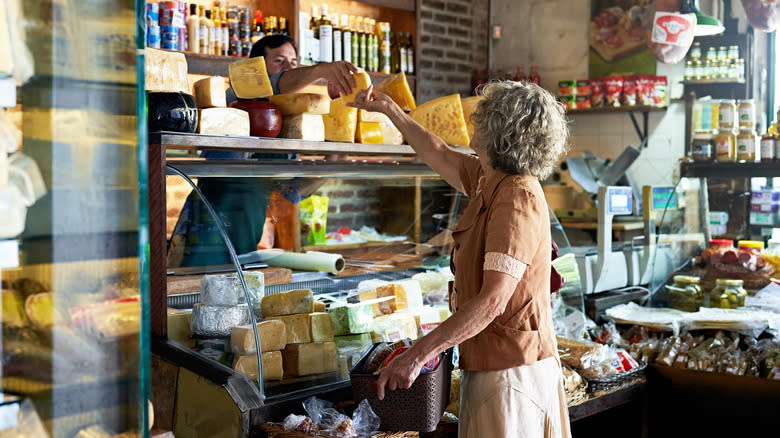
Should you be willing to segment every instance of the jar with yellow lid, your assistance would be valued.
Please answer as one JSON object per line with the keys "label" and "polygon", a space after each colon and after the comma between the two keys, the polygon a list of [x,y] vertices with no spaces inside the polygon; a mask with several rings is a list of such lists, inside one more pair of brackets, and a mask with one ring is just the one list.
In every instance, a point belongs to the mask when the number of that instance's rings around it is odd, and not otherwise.
{"label": "jar with yellow lid", "polygon": [[740,129],[748,128],[750,129],[754,129],[756,121],[755,118],[755,104],[753,99],[745,99],[737,101],[737,105],[738,123]]}
{"label": "jar with yellow lid", "polygon": [[740,129],[738,136],[737,134],[736,149],[736,162],[755,162],[757,153],[757,145],[759,142],[756,132],[751,129]]}
{"label": "jar with yellow lid", "polygon": [[715,139],[715,157],[718,162],[736,162],[736,132],[730,129],[720,129]]}
{"label": "jar with yellow lid", "polygon": [[747,293],[743,286],[743,280],[737,279],[716,279],[716,287],[711,290],[710,294],[709,307],[720,308],[733,309],[744,306]]}
{"label": "jar with yellow lid", "polygon": [[673,277],[674,282],[671,286],[667,285],[668,293],[668,307],[688,312],[696,312],[701,307],[705,305],[704,301],[705,295],[700,284],[700,277],[683,275],[677,275]]}
{"label": "jar with yellow lid", "polygon": [[725,99],[727,100],[720,100],[718,109],[719,113],[719,122],[718,124],[719,128],[732,129],[736,128],[738,123],[737,106],[735,100]]}
{"label": "jar with yellow lid", "polygon": [[763,241],[743,240],[739,240],[737,243],[738,250],[746,251],[753,255],[757,255],[761,254],[764,248],[764,244]]}

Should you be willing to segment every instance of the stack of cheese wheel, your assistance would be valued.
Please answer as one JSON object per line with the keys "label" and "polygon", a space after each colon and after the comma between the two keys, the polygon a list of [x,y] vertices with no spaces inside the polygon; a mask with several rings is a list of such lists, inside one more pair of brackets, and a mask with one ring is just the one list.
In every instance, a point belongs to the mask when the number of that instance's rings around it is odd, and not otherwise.
{"label": "stack of cheese wheel", "polygon": [[282,114],[282,128],[279,136],[283,138],[298,139],[316,141],[325,141],[325,130],[323,116],[330,112],[330,98],[322,94],[310,93],[291,93],[271,96],[269,100],[278,106]]}
{"label": "stack of cheese wheel", "polygon": [[210,76],[196,81],[193,86],[193,93],[196,105],[199,109],[199,120],[198,133],[202,134],[215,135],[248,136],[250,132],[250,122],[248,113],[240,109],[226,107],[226,81],[224,77],[218,76]]}

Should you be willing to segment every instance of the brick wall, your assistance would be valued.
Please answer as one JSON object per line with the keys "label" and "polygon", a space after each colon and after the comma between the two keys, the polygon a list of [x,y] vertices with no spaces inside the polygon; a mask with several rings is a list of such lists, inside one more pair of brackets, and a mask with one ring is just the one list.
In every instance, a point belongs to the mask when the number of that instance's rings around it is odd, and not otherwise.
{"label": "brick wall", "polygon": [[421,0],[421,26],[420,45],[417,49],[420,87],[420,95],[416,99],[423,103],[432,99],[450,94],[459,93],[465,96],[471,95],[471,80],[473,70],[487,67],[488,35],[489,19],[488,10],[489,0]]}

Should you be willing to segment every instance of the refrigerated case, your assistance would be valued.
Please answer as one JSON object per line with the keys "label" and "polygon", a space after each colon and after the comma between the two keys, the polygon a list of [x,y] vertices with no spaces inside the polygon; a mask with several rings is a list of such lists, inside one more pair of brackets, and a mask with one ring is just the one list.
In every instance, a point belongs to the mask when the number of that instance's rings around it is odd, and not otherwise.
{"label": "refrigerated case", "polygon": [[[112,0],[71,1],[11,0],[0,5],[6,12],[0,31],[9,33],[12,49],[10,78],[0,78],[13,81],[15,100],[6,110],[4,119],[21,140],[8,149],[10,178],[0,188],[5,198],[21,202],[0,202],[4,217],[21,217],[20,227],[0,227],[0,278],[2,282],[2,367],[0,374],[3,393],[28,401],[49,436],[70,438],[84,431],[111,436],[123,433],[148,433],[151,421],[148,408],[148,322],[142,309],[148,305],[147,268],[145,97],[143,91],[143,65],[144,29],[136,24],[146,9],[143,2]],[[19,436],[43,436],[37,431],[19,423]]]}

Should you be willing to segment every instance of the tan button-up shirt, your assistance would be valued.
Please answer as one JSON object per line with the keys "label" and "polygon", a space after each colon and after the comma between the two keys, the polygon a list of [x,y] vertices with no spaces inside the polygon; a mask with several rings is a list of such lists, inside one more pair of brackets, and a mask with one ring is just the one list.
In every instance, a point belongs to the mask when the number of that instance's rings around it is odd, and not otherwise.
{"label": "tan button-up shirt", "polygon": [[[556,344],[552,322],[550,288],[551,254],[550,218],[546,201],[538,179],[529,175],[509,175],[500,172],[486,180],[476,156],[461,160],[460,178],[470,202],[453,232],[454,246],[452,260],[455,278],[452,301],[455,307],[477,296],[481,291],[484,270],[494,270],[514,276],[520,280],[503,313],[492,321],[484,330],[459,346],[461,368],[465,370],[497,370],[532,364],[556,354]],[[523,273],[522,264],[528,265]]]}

